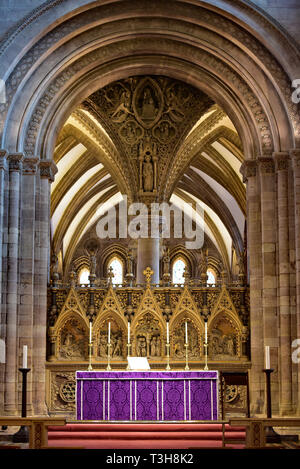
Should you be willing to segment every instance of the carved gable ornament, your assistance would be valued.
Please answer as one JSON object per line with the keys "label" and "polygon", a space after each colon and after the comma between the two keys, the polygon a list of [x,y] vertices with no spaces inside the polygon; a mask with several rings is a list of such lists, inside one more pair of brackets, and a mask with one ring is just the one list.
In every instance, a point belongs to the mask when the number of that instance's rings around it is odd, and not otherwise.
{"label": "carved gable ornament", "polygon": [[200,316],[198,313],[198,309],[194,299],[190,292],[188,287],[185,285],[176,307],[173,317],[175,321],[175,318],[184,313],[184,314],[190,316],[190,315],[194,316],[200,323]]}

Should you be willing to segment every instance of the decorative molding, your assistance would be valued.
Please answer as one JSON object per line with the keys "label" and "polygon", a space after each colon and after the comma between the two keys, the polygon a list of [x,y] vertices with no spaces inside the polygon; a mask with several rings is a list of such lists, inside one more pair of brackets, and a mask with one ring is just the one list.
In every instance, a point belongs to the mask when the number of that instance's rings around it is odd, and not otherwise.
{"label": "decorative molding", "polygon": [[275,164],[275,170],[276,172],[286,170],[288,170],[290,164],[290,160],[289,153],[287,152],[277,152],[273,153],[273,156]]}
{"label": "decorative molding", "polygon": [[241,166],[240,171],[243,177],[243,182],[246,183],[249,177],[255,177],[257,173],[257,160],[245,160]]}
{"label": "decorative molding", "polygon": [[41,178],[46,178],[51,182],[55,181],[54,180],[55,174],[56,174],[58,170],[57,167],[53,161],[47,160],[41,160],[39,164]]}
{"label": "decorative molding", "polygon": [[36,174],[39,160],[38,158],[24,158],[23,163],[23,174],[25,175],[27,175],[32,174],[30,175]]}
{"label": "decorative molding", "polygon": [[9,166],[9,171],[20,171],[22,168],[23,153],[13,153],[12,154],[8,154],[7,159]]}

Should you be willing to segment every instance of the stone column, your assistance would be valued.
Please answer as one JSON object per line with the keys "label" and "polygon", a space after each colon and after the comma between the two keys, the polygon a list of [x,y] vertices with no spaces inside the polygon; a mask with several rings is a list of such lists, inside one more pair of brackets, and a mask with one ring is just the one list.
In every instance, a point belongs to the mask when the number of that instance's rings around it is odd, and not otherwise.
{"label": "stone column", "polygon": [[279,398],[280,410],[280,415],[290,415],[293,409],[292,402],[292,389],[291,344],[291,327],[290,304],[290,256],[289,233],[289,201],[288,197],[289,187],[288,180],[289,158],[289,154],[285,152],[274,153],[275,166],[277,175],[277,203],[278,225],[278,267],[279,283],[278,294],[279,316],[280,374],[280,394]]}
{"label": "stone column", "polygon": [[[290,155],[292,159],[293,168],[294,194],[294,202],[295,224],[295,254],[296,276],[296,325],[297,329],[296,338],[299,339],[300,337],[300,149],[295,149],[290,151]],[[300,363],[297,364],[297,414],[300,415]]]}
{"label": "stone column", "polygon": [[272,406],[276,412],[278,409],[278,350],[279,344],[278,335],[277,312],[277,293],[276,254],[277,230],[276,197],[275,172],[274,160],[270,157],[260,157],[258,161],[259,165],[261,196],[261,216],[262,238],[262,272],[263,276],[262,280],[263,292],[262,298],[263,312],[263,320],[264,344],[270,346],[271,356],[271,368],[275,368],[272,376]]}
{"label": "stone column", "polygon": [[241,171],[243,175],[243,181],[246,182],[247,198],[247,248],[249,257],[250,305],[250,317],[251,333],[250,344],[251,354],[250,385],[250,406],[251,416],[262,414],[264,401],[264,377],[262,371],[264,364],[263,333],[262,322],[262,252],[261,229],[260,187],[256,160],[247,160],[242,164]]}
{"label": "stone column", "polygon": [[19,243],[20,221],[20,215],[19,211],[20,205],[20,174],[22,163],[23,155],[19,153],[8,155],[9,171],[9,203],[8,214],[7,265],[7,296],[6,301],[7,307],[6,336],[6,360],[5,383],[5,404],[4,409],[6,413],[13,415],[18,412],[17,397],[16,391],[17,387],[19,362],[19,345],[17,339],[19,293],[18,289],[19,283],[18,275],[19,259]]}
{"label": "stone column", "polygon": [[35,415],[42,415],[47,413],[45,401],[46,394],[45,379],[46,346],[47,326],[47,288],[50,258],[50,184],[54,179],[54,175],[57,170],[53,161],[40,161],[40,178],[37,179],[36,204],[36,214],[35,219],[36,223],[35,236],[35,274],[34,283],[35,299],[33,322],[33,346],[34,354],[32,358],[32,364],[34,369],[33,398],[33,406]]}
{"label": "stone column", "polygon": [[160,238],[157,230],[154,229],[151,234],[151,223],[153,227],[157,222],[157,227],[162,218],[153,216],[149,215],[144,217],[144,223],[148,225],[148,238],[139,238],[137,244],[137,283],[145,283],[145,278],[143,272],[149,266],[154,272],[152,279],[152,283],[159,283],[160,275],[159,269],[160,251]]}
{"label": "stone column", "polygon": [[[0,234],[1,232],[0,241],[0,303],[1,307],[0,314],[0,339],[6,340],[5,336],[6,334],[6,325],[5,327],[6,319],[5,312],[4,308],[2,282],[3,284],[3,268],[2,264],[3,248],[4,226],[5,197],[5,175],[7,167],[7,163],[6,160],[7,156],[7,152],[3,150],[0,150]],[[5,385],[4,383],[5,365],[0,363],[0,415],[4,411],[3,407],[4,399],[4,389]]]}
{"label": "stone column", "polygon": [[[27,378],[27,413],[32,416],[32,382],[34,379],[35,370],[32,366],[31,358],[33,355],[33,350],[32,345],[33,339],[34,291],[34,272],[35,230],[35,203],[37,158],[24,158],[23,163],[22,188],[22,194],[20,211],[22,228],[20,235],[20,290],[19,323],[18,331],[19,341],[19,345],[22,350],[22,345],[27,345],[28,349],[28,367],[32,369]],[[21,395],[18,400],[21,401]]]}

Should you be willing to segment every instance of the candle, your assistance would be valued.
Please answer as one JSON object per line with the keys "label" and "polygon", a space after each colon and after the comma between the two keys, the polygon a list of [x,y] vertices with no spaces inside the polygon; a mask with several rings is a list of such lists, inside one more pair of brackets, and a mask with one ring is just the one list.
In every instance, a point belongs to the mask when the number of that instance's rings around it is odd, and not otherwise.
{"label": "candle", "polygon": [[185,343],[188,344],[188,335],[187,322],[185,322]]}
{"label": "candle", "polygon": [[270,346],[265,346],[265,367],[266,369],[270,369]]}
{"label": "candle", "polygon": [[90,325],[89,332],[89,342],[91,345],[92,341],[92,322],[90,322],[89,325]]}
{"label": "candle", "polygon": [[205,344],[207,344],[207,323],[205,320]]}
{"label": "candle", "polygon": [[169,322],[167,322],[167,344],[169,344]]}
{"label": "candle", "polygon": [[23,368],[27,368],[27,345],[24,345],[23,348]]}
{"label": "candle", "polygon": [[110,336],[111,328],[111,324],[109,321],[108,326],[108,344],[110,344]]}
{"label": "candle", "polygon": [[130,344],[130,323],[128,320],[128,344]]}

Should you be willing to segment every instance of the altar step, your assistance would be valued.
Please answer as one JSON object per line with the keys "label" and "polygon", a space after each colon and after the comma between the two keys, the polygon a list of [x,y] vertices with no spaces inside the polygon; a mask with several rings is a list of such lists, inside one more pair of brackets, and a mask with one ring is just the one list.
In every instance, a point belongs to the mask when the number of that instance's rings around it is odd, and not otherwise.
{"label": "altar step", "polygon": [[[213,448],[221,448],[223,439],[222,430],[222,424],[172,423],[105,423],[97,424],[70,423],[63,427],[57,426],[50,426],[48,429],[48,447],[77,447],[88,449],[180,449]],[[245,444],[245,427],[231,427],[226,423],[224,436],[227,448],[244,448]]]}

